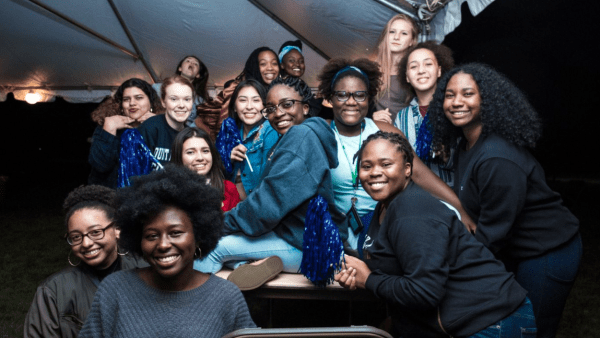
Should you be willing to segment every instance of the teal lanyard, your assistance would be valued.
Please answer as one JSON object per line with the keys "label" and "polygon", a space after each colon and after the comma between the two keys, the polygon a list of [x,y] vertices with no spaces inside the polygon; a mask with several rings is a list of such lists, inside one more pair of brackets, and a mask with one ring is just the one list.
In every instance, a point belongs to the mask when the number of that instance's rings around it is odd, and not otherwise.
{"label": "teal lanyard", "polygon": [[[335,125],[335,123],[332,119],[331,123],[331,127],[334,131],[336,135],[336,138],[342,147],[345,156],[349,165],[350,171],[351,171],[352,179],[353,186],[356,185],[357,179],[357,169],[355,165],[354,167],[352,163],[350,160],[346,151],[345,147],[338,130],[337,129]],[[359,149],[360,149],[362,141],[362,134],[365,128],[365,124],[364,120],[361,124],[361,131],[359,135]]]}

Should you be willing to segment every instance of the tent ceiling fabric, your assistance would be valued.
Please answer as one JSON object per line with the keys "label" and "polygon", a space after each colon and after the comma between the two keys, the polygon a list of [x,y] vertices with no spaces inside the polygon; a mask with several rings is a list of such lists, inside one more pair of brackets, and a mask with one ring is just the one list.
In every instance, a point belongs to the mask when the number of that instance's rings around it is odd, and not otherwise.
{"label": "tent ceiling fabric", "polygon": [[[207,66],[210,74],[209,86],[218,87],[240,73],[249,54],[257,47],[267,46],[277,51],[284,41],[298,39],[294,34],[298,34],[328,56],[352,58],[372,56],[377,38],[386,22],[397,12],[375,0],[322,1],[318,0],[253,0],[258,5],[246,0],[113,0],[149,68],[160,78],[172,75],[177,62],[185,55],[197,55]],[[72,102],[98,102],[129,77],[139,77],[153,84],[151,74],[140,61],[30,1],[24,0],[4,0],[0,18],[0,100],[5,100],[7,92],[13,92],[17,99],[23,99],[31,86],[42,95],[42,101],[49,101],[57,94]],[[107,0],[36,0],[131,51],[135,50]],[[460,3],[467,1],[472,11],[477,13],[494,0],[452,0],[433,20],[434,37],[439,41],[460,23]],[[305,43],[306,74],[302,78],[314,88],[318,83],[316,76],[327,60]],[[288,26],[290,32],[258,7],[263,7]],[[416,12],[405,1],[385,0]],[[427,0],[412,1],[425,4]]]}

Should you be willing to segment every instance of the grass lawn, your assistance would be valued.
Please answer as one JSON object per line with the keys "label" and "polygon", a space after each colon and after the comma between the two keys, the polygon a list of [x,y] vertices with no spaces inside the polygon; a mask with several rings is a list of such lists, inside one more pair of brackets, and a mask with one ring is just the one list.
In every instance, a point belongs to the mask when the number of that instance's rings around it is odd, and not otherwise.
{"label": "grass lawn", "polygon": [[[64,232],[64,222],[60,207],[62,200],[75,185],[58,186],[54,183],[37,182],[28,187],[17,189],[18,183],[13,181],[0,204],[0,224],[4,240],[0,248],[0,337],[21,337],[23,333],[23,321],[38,284],[48,276],[66,266],[69,248],[61,237]],[[586,184],[580,181],[561,182],[553,181],[551,186],[563,195],[566,204],[580,220],[584,247],[584,255],[578,278],[566,306],[560,326],[559,337],[600,337],[600,250],[597,244],[600,240],[600,228],[595,225],[600,215],[598,203],[600,184]],[[311,326],[346,326],[348,319],[346,303],[274,300],[272,306],[274,327]],[[251,302],[250,306],[255,320],[259,326],[268,326],[268,303]],[[377,312],[367,308],[370,304],[357,303],[351,311],[355,324],[373,324],[372,319],[362,318],[363,314]]]}

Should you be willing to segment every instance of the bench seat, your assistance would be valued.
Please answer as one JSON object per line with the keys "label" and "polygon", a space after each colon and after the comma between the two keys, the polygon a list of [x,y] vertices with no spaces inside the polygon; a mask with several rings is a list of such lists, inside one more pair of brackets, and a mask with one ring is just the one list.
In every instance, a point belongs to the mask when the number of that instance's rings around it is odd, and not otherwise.
{"label": "bench seat", "polygon": [[[359,289],[352,291],[344,288],[335,282],[323,288],[313,285],[304,275],[300,274],[288,273],[282,272],[276,277],[262,286],[256,289],[248,291],[243,291],[245,296],[252,297],[274,299],[297,299],[320,300],[359,301],[379,301],[369,290]],[[216,276],[226,279],[233,270],[228,269],[224,269],[216,273]]]}

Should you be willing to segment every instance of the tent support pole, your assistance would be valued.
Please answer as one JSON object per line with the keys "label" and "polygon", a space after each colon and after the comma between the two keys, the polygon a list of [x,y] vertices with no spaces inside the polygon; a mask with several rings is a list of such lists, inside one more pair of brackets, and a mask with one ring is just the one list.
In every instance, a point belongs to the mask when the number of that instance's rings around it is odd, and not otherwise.
{"label": "tent support pole", "polygon": [[28,0],[32,3],[44,9],[66,21],[94,36],[108,44],[118,49],[124,53],[132,57],[137,60],[140,56],[129,50],[125,47],[119,44],[96,32],[90,28],[76,21],[52,8],[44,4],[37,0]]}
{"label": "tent support pole", "polygon": [[396,12],[400,14],[404,14],[417,21],[417,22],[420,21],[418,17],[413,13],[402,7],[387,0],[372,0]]}
{"label": "tent support pole", "polygon": [[256,0],[247,0],[283,27],[294,36],[302,41],[311,48],[318,54],[326,60],[332,59],[327,54],[317,47],[307,39],[296,31],[272,12],[265,7]]}
{"label": "tent support pole", "polygon": [[119,87],[116,86],[92,85],[87,86],[38,86],[16,87],[6,87],[8,90],[8,92],[11,92],[19,90],[45,90],[49,91],[64,90],[89,90],[87,91],[96,90],[115,90]]}
{"label": "tent support pole", "polygon": [[140,50],[132,35],[116,6],[112,0],[107,0],[111,7],[121,26],[135,50],[135,51],[139,57],[145,68],[155,83],[160,81],[152,68],[148,63],[142,52]]}

